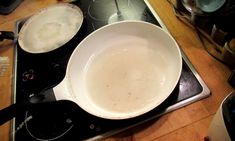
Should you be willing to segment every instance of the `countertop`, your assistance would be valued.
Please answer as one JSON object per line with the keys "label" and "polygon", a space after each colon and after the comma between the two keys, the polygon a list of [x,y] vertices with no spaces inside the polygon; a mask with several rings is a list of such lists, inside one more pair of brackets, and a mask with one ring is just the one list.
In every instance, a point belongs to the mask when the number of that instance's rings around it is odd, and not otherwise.
{"label": "countertop", "polygon": [[[202,141],[207,134],[208,128],[213,117],[223,99],[231,92],[234,90],[227,81],[230,75],[231,71],[229,68],[208,54],[203,47],[194,29],[181,21],[173,13],[172,7],[167,0],[149,0],[149,2],[160,17],[169,31],[178,43],[195,68],[210,90],[212,95],[209,97],[167,114],[159,118],[138,126],[106,139],[107,141],[118,140],[143,140],[166,141],[180,141],[184,140],[197,141]],[[12,80],[13,58],[14,54],[13,49],[14,45],[12,41],[3,40],[5,41],[0,42],[0,57],[8,57],[9,64],[4,72],[0,77],[0,109],[1,109],[11,104],[12,100]],[[14,12],[8,15],[0,15],[0,30],[2,31],[7,30],[13,32],[16,20],[29,16],[36,12],[40,9],[47,6],[59,2],[55,0],[24,0]],[[0,127],[0,141],[6,141],[10,140],[10,122],[8,122],[1,126]]]}

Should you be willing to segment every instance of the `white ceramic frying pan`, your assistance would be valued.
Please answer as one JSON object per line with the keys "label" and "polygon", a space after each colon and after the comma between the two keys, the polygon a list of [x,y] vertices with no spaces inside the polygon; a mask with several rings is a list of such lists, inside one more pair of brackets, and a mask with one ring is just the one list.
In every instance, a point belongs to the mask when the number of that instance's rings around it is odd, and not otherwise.
{"label": "white ceramic frying pan", "polygon": [[23,25],[18,35],[14,35],[14,32],[0,31],[0,40],[7,39],[16,39],[23,50],[30,53],[45,53],[56,49],[62,46],[68,42],[76,35],[80,28],[83,22],[83,14],[79,7],[72,4],[65,3],[55,4],[41,10],[29,18]]}
{"label": "white ceramic frying pan", "polygon": [[109,119],[122,119],[131,118],[145,113],[153,109],[163,102],[171,93],[176,86],[180,77],[182,66],[181,52],[177,44],[171,36],[159,27],[150,23],[135,21],[125,21],[105,26],[92,33],[79,44],[72,54],[68,64],[66,76],[61,84],[54,88],[55,95],[57,100],[64,99],[68,99],[73,101],[86,111],[96,116]]}
{"label": "white ceramic frying pan", "polygon": [[86,37],[76,48],[70,58],[67,68],[66,75],[60,84],[53,88],[56,100],[69,100],[74,102],[80,107],[91,114],[102,118],[118,120],[132,118],[143,114],[150,111],[159,105],[169,96],[176,86],[179,80],[182,68],[182,61],[180,49],[174,39],[167,33],[158,26],[146,22],[136,21],[124,21],[105,26],[95,31]]}

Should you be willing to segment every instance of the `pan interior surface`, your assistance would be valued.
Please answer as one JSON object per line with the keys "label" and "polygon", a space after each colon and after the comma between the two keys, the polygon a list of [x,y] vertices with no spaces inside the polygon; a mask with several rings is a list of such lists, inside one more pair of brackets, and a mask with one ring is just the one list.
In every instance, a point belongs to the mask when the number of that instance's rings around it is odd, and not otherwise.
{"label": "pan interior surface", "polygon": [[180,77],[182,66],[182,60],[180,50],[173,38],[160,28],[150,23],[133,21],[125,21],[108,25],[94,32],[81,42],[75,50],[72,55],[69,62],[69,67],[67,71],[70,88],[72,92],[72,96],[77,104],[86,111],[96,116],[109,119],[125,119],[135,117],[145,113],[153,109],[163,102],[171,93],[174,89]]}
{"label": "pan interior surface", "polygon": [[[125,113],[133,112],[145,106],[149,103],[152,103],[157,94],[165,93],[165,84],[170,70],[167,69],[167,65],[166,60],[163,55],[159,54],[156,50],[146,45],[145,41],[141,41],[141,39],[133,39],[133,41],[130,41],[130,36],[125,43],[116,44],[113,46],[103,51],[92,59],[90,64],[88,65],[86,77],[87,83],[86,83],[88,92],[92,100],[96,102],[97,105],[108,111],[116,112]],[[123,37],[125,38],[120,40],[124,41],[127,38]]]}
{"label": "pan interior surface", "polygon": [[31,53],[42,53],[51,51],[56,49],[62,46],[74,37],[79,30],[82,24],[83,20],[83,16],[82,11],[78,7],[71,4],[56,4],[54,5],[49,7],[42,10],[34,15],[28,19],[21,29],[19,34],[19,38],[18,40],[21,47],[24,50]]}

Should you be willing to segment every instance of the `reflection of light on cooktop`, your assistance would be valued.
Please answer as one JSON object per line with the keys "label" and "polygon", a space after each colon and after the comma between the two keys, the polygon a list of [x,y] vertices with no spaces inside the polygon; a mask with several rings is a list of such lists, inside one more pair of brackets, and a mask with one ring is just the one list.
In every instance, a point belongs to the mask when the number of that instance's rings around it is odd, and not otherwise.
{"label": "reflection of light on cooktop", "polygon": [[[133,2],[130,0],[117,0],[117,6],[115,5],[115,1],[113,0],[108,0],[110,1],[104,0],[94,0],[92,1],[91,1],[88,7],[88,13],[89,17],[95,21],[103,21],[109,23],[126,20],[145,20],[146,18],[146,12],[144,8],[143,7],[143,2],[137,2],[141,0],[135,0],[137,1]],[[119,12],[118,14],[118,10],[119,8]]]}

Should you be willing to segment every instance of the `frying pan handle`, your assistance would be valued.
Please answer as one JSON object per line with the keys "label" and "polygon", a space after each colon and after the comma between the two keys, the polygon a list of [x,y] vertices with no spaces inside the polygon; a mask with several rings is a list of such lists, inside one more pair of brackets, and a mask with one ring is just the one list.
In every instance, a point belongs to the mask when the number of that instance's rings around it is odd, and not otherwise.
{"label": "frying pan handle", "polygon": [[[53,89],[47,89],[37,94],[33,95],[24,101],[17,103],[11,105],[1,110],[0,111],[0,126],[6,122],[10,120],[18,115],[26,112],[27,111],[36,111],[40,109],[42,109],[42,107],[45,107],[46,109],[46,106],[42,106],[42,105],[46,105],[55,101],[55,99],[53,95]],[[51,100],[46,100],[48,99],[53,99]]]}
{"label": "frying pan handle", "polygon": [[[46,105],[51,103],[53,102],[44,102],[46,103],[42,102],[38,102],[40,103],[16,103],[9,106],[1,110],[0,111],[0,126],[4,124],[6,122],[10,120],[15,117],[16,117],[20,114],[24,114],[27,111],[34,111],[43,110],[43,107],[46,108],[45,104]],[[41,104],[44,104],[44,106],[43,105]]]}
{"label": "frying pan handle", "polygon": [[19,114],[27,110],[28,105],[14,104],[13,104],[9,106],[8,107],[1,110],[0,111],[0,126],[6,122],[13,118]]}
{"label": "frying pan handle", "polygon": [[20,114],[24,114],[27,111],[34,111],[43,110],[43,107],[46,108],[46,106],[44,106],[50,103],[53,103],[51,102],[46,102],[45,105],[43,106],[42,104],[44,103],[40,103],[40,102],[38,103],[16,103],[9,106],[1,110],[0,111],[0,126],[6,122],[10,120],[15,117],[16,117]]}
{"label": "frying pan handle", "polygon": [[15,36],[16,35],[12,32],[8,31],[0,31],[0,41],[4,41],[2,40],[7,39],[14,40]]}

